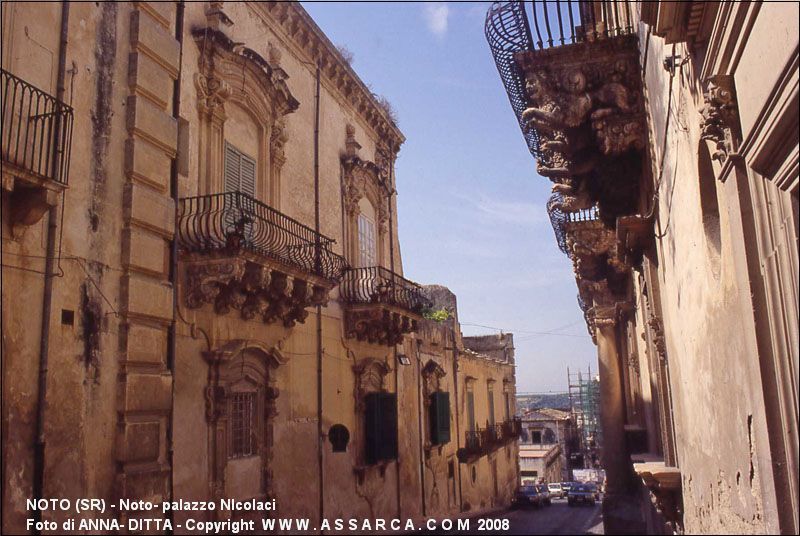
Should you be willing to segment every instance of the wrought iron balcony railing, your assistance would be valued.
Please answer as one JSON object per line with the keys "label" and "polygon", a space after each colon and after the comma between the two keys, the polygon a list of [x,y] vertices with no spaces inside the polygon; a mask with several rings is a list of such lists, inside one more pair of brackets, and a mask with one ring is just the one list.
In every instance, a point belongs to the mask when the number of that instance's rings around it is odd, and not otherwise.
{"label": "wrought iron balcony railing", "polygon": [[353,304],[383,304],[395,306],[420,315],[425,307],[431,307],[431,302],[425,297],[421,286],[385,268],[376,266],[364,268],[352,268],[347,270],[344,275],[341,286],[341,294],[344,301]]}
{"label": "wrought iron balcony railing", "polygon": [[287,216],[246,194],[239,192],[221,193],[180,199],[178,207],[178,237],[180,249],[189,253],[236,252],[242,250],[288,265],[330,281],[339,281],[346,267],[345,259],[332,251],[333,240],[318,233],[313,229]]}
{"label": "wrought iron balcony railing", "polygon": [[2,91],[2,137],[0,141],[2,160],[6,163],[20,168],[37,177],[51,180],[63,185],[68,184],[73,121],[73,112],[72,108],[44,91],[0,68]]}
{"label": "wrought iron balcony railing", "polygon": [[[633,32],[631,2],[627,0],[536,0],[530,1],[507,0],[493,2],[487,13],[485,23],[485,34],[510,101],[530,151],[538,159],[540,155],[538,134],[535,129],[527,129],[521,115],[526,107],[525,79],[515,62],[515,55],[520,52],[542,50],[629,34]],[[532,18],[533,26],[529,22]]]}
{"label": "wrought iron balcony railing", "polygon": [[487,454],[502,446],[512,442],[518,439],[522,430],[521,420],[518,418],[513,418],[501,423],[495,424],[487,424],[486,428],[465,432],[465,440],[464,447],[459,449],[458,456],[462,463]]}

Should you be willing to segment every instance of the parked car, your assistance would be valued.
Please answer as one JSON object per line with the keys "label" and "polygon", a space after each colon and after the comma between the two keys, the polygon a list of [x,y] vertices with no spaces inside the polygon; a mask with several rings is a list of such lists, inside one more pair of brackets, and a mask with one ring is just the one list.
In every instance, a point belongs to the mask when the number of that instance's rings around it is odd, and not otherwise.
{"label": "parked car", "polygon": [[590,488],[589,484],[579,483],[573,483],[567,495],[568,505],[573,506],[579,504],[585,504],[594,505],[596,501],[595,492]]}
{"label": "parked car", "polygon": [[548,486],[544,484],[536,485],[537,492],[539,497],[539,505],[551,505],[551,495],[548,489]]}
{"label": "parked car", "polygon": [[537,489],[537,486],[533,485],[524,485],[519,487],[512,502],[512,507],[516,508],[529,507],[538,507],[541,503],[541,498]]}
{"label": "parked car", "polygon": [[561,483],[550,483],[547,485],[551,498],[563,498],[565,495],[565,491],[564,491]]}

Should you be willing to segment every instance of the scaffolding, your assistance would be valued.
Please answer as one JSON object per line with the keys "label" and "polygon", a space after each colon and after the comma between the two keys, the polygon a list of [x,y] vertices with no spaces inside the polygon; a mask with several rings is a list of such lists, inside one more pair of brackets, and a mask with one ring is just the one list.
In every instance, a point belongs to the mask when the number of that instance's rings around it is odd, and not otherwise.
{"label": "scaffolding", "polygon": [[573,469],[577,465],[586,468],[596,468],[600,466],[600,448],[602,444],[602,429],[600,423],[600,401],[599,376],[592,374],[591,367],[586,371],[572,371],[567,369],[568,377],[570,409],[576,426],[580,443],[581,460],[574,460],[578,463],[571,464]]}

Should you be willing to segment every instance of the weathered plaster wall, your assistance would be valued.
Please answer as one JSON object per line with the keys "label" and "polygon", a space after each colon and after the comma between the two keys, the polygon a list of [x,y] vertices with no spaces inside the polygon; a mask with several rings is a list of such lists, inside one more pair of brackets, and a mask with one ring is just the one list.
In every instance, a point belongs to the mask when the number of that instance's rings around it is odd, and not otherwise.
{"label": "weathered plaster wall", "polygon": [[[725,181],[703,176],[701,161],[707,142],[700,140],[700,110],[704,104],[700,85],[701,69],[706,75],[734,73],[745,132],[750,122],[751,110],[759,110],[769,84],[763,77],[781,71],[788,55],[795,54],[797,6],[765,4],[746,41],[736,42],[738,61],[720,68],[721,57],[706,57],[703,49],[678,44],[674,50],[680,62],[669,93],[670,75],[661,65],[673,49],[656,36],[649,37],[643,25],[640,32],[640,50],[647,51],[645,81],[652,147],[654,151],[653,177],[663,177],[659,189],[656,231],[660,287],[674,406],[678,465],[682,471],[685,530],[689,532],[769,532],[775,530],[774,498],[770,497],[772,478],[764,406],[753,319],[751,291],[747,274],[740,201],[740,178],[732,175]],[[701,206],[701,184],[703,180],[720,215],[716,218]],[[789,33],[794,28],[795,41],[775,38]],[[713,174],[720,177],[720,165],[713,163]]]}

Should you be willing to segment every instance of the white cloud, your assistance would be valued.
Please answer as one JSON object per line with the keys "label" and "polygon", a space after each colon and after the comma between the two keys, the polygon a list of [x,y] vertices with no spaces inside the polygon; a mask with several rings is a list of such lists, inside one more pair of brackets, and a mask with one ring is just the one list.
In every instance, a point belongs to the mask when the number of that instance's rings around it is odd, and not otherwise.
{"label": "white cloud", "polygon": [[424,6],[424,16],[429,30],[436,36],[440,38],[446,34],[448,27],[448,19],[451,12],[448,5],[441,3],[431,3]]}

